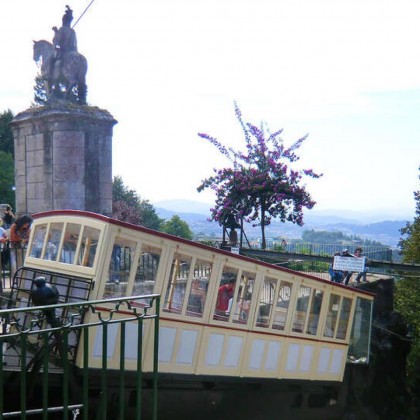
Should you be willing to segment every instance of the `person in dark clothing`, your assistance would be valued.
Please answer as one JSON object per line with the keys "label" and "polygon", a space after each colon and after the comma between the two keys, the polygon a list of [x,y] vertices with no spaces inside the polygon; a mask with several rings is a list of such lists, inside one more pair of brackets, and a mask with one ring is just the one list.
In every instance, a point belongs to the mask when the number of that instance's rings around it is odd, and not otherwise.
{"label": "person in dark clothing", "polygon": [[[343,274],[343,284],[348,285],[349,282],[352,276],[353,272],[349,271],[344,271]],[[348,249],[343,249],[341,253],[341,256],[344,257],[351,257],[353,256],[349,253]]]}
{"label": "person in dark clothing", "polygon": [[12,225],[14,221],[15,217],[14,213],[13,215],[12,207],[9,205],[7,205],[4,213],[3,220],[3,226],[1,226],[5,229],[9,229]]}
{"label": "person in dark clothing", "polygon": [[[365,269],[357,274],[356,278],[356,282],[358,285],[361,281],[362,278],[362,282],[367,282],[367,271],[365,266]],[[359,258],[366,258],[362,256],[363,249],[361,248],[356,248],[354,255],[354,257]]]}
{"label": "person in dark clothing", "polygon": [[[336,283],[342,283],[343,279],[343,272],[339,270],[334,270],[333,265],[334,267],[334,260],[331,265],[329,267],[328,271],[330,275],[330,280]],[[334,258],[336,256],[340,256],[340,254],[341,253],[337,252],[334,254]]]}

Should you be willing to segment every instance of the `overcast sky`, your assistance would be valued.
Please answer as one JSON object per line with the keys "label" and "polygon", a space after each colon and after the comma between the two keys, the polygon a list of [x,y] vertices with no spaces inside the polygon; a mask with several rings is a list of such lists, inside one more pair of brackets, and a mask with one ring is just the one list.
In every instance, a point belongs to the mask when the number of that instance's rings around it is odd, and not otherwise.
{"label": "overcast sky", "polygon": [[[242,133],[234,113],[234,100],[238,103],[245,119],[255,124],[265,121],[272,131],[283,128],[283,140],[288,145],[308,133],[308,138],[300,149],[301,165],[325,174],[321,179],[308,181],[307,186],[320,209],[398,211],[401,215],[414,217],[414,191],[419,189],[420,135],[420,2],[416,0],[160,0],[95,0],[75,27],[79,50],[88,60],[88,104],[108,110],[118,121],[113,136],[113,174],[122,176],[124,183],[152,202],[180,198],[212,203],[212,193],[198,193],[196,189],[202,179],[212,175],[212,170],[229,164],[212,145],[197,136],[200,131],[216,137],[225,145],[244,150]],[[32,58],[32,40],[52,40],[52,26],[60,26],[65,5],[69,4],[74,12],[73,25],[92,0],[14,0],[0,2],[1,20],[0,112],[9,108],[16,114],[28,108],[32,102],[34,79],[38,70]]]}

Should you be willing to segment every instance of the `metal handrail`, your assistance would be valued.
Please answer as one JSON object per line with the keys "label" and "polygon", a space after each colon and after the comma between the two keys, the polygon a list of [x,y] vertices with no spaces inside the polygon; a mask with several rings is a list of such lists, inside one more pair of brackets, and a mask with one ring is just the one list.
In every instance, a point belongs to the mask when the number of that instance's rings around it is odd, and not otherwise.
{"label": "metal handrail", "polygon": [[[118,380],[118,412],[112,418],[126,419],[125,404],[127,390],[125,386],[125,327],[127,322],[138,322],[138,351],[135,390],[136,397],[135,418],[141,420],[142,394],[142,334],[144,320],[151,320],[154,324],[152,381],[153,381],[152,409],[152,419],[157,419],[157,390],[160,295],[156,294],[144,295],[42,306],[20,307],[0,310],[1,327],[0,336],[0,420],[18,415],[23,419],[28,415],[37,412],[42,404],[43,418],[48,419],[48,413],[62,408],[63,419],[68,419],[69,413],[76,406],[80,409],[81,418],[87,420],[89,416],[89,381],[92,370],[88,367],[89,351],[89,332],[92,327],[99,326],[103,327],[102,354],[102,364],[100,369],[100,416],[96,418],[106,419],[109,401],[107,397],[109,387],[107,365],[107,327],[112,324],[121,324],[121,333],[119,343],[121,353]],[[60,402],[53,407],[49,401],[49,377],[53,372],[62,375],[62,393]],[[83,366],[76,372],[81,375],[80,390],[71,389],[70,384],[75,383],[74,377],[76,370],[74,363],[74,353],[69,349],[79,345],[79,336],[83,336],[83,347],[76,350],[82,353]],[[52,311],[68,314],[65,318],[60,318],[60,326],[52,327],[47,321],[47,314]],[[42,397],[34,399],[31,393],[35,384],[42,387]],[[16,395],[20,395],[18,410],[9,403]],[[96,320],[85,322],[87,311],[97,314]],[[18,387],[20,391],[13,395],[13,390]],[[75,392],[80,400],[73,401]],[[37,407],[34,412],[34,402]]]}

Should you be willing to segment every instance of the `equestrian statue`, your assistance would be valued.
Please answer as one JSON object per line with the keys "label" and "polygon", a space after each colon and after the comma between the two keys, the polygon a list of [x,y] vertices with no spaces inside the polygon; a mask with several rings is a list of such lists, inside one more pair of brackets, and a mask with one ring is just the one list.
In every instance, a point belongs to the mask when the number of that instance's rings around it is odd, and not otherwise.
{"label": "equestrian statue", "polygon": [[80,104],[86,104],[86,100],[87,88],[86,83],[87,61],[85,57],[77,51],[77,40],[75,30],[70,26],[73,19],[73,13],[69,6],[66,6],[66,10],[62,20],[62,25],[59,29],[54,26],[53,28],[54,34],[52,43],[44,40],[34,41],[33,50],[33,57],[34,61],[40,64],[41,76],[44,82],[47,102],[52,102],[58,99],[62,99],[79,103]]}

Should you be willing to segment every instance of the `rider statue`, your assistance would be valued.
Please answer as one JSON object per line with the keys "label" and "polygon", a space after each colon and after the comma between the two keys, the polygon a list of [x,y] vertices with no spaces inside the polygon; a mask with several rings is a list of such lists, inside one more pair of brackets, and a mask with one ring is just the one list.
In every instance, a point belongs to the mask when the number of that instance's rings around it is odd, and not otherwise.
{"label": "rider statue", "polygon": [[58,100],[70,101],[85,105],[87,89],[86,81],[87,61],[85,57],[78,52],[76,34],[71,25],[73,18],[73,12],[69,6],[67,6],[62,20],[62,26],[58,29],[53,26],[54,35],[52,43],[45,40],[34,41],[33,50],[33,59],[40,66],[45,92],[46,102],[52,103]]}
{"label": "rider statue", "polygon": [[52,66],[51,70],[53,73],[55,65],[61,70],[61,64],[63,57],[67,54],[71,52],[77,52],[77,40],[75,31],[70,26],[73,19],[73,12],[67,4],[65,12],[62,19],[62,25],[60,29],[57,29],[55,26],[52,28],[54,32],[53,42],[56,52],[55,57],[51,64]]}

